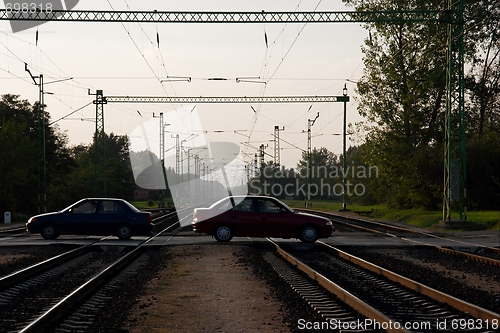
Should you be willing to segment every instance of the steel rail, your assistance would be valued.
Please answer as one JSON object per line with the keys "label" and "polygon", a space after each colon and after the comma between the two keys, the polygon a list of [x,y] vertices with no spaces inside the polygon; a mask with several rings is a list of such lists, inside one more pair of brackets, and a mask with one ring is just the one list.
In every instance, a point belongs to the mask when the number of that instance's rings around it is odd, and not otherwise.
{"label": "steel rail", "polygon": [[[297,259],[281,248],[278,244],[267,238],[268,241],[275,245],[277,252],[286,260],[319,284],[325,289],[339,298],[346,304],[366,317],[377,321],[386,323],[391,322],[391,319],[376,309],[366,303],[346,290],[342,288]],[[386,332],[400,332],[409,333],[410,331],[401,328],[389,328]]]}
{"label": "steel rail", "polygon": [[[500,260],[495,259],[478,255],[470,253],[455,250],[446,248],[439,246],[435,246],[439,251],[447,254],[452,255],[463,257],[465,257],[469,259],[471,259],[477,262],[491,265],[500,267]],[[490,249],[489,247],[486,249]]]}
{"label": "steel rail", "polygon": [[71,293],[29,324],[18,333],[36,333],[43,332],[46,328],[48,326],[57,321],[68,313],[72,309],[83,300],[87,298],[121,270],[135,260],[139,255],[143,247],[155,238],[170,229],[174,229],[177,223],[175,223],[137,245],[135,249],[125,255],[103,270],[98,274]]}
{"label": "steel rail", "polygon": [[[427,233],[424,233],[418,230],[411,229],[380,222],[347,216],[343,216],[325,212],[318,211],[307,209],[297,209],[295,210],[307,212],[313,214],[321,215],[327,217],[331,217],[359,222],[377,226],[394,231],[401,232],[407,232],[423,234],[428,235]],[[377,230],[371,229],[356,225],[352,225],[342,221],[336,220],[336,222],[347,225],[364,230],[379,233],[384,233]]]}
{"label": "steel rail", "polygon": [[0,229],[0,235],[11,233],[13,232],[26,231],[24,226],[20,227],[4,228]]}
{"label": "steel rail", "polygon": [[364,260],[347,253],[320,241],[317,243],[322,245],[328,253],[335,255],[379,275],[386,277],[392,281],[398,283],[407,288],[429,297],[439,302],[447,304],[459,311],[467,313],[476,318],[483,320],[500,320],[500,314],[491,311],[461,300],[415,281],[407,278]]}
{"label": "steel rail", "polygon": [[[384,228],[400,232],[407,232],[424,235],[424,236],[439,239],[443,238],[442,237],[421,231],[392,225],[375,221],[371,221],[364,219],[359,219],[352,217],[347,217],[329,213],[304,209],[296,209],[298,210],[334,219],[336,223],[347,225],[361,230],[381,234],[385,234],[395,238],[399,236],[377,230],[357,225],[353,225],[338,219],[343,219],[372,224]],[[437,248],[441,252],[451,255],[461,256],[478,262],[500,267],[500,260],[495,259],[474,254],[455,250],[443,247],[438,245],[426,243],[420,240],[419,243]],[[468,243],[450,239],[445,239],[449,241],[457,242],[486,249],[494,253],[500,253],[500,249],[498,248],[489,247],[476,244]],[[413,240],[408,240],[413,242]]]}
{"label": "steel rail", "polygon": [[21,227],[16,227],[0,229],[0,239],[5,238],[11,238],[23,236],[27,234],[27,232],[25,228],[25,226]]}
{"label": "steel rail", "polygon": [[[87,251],[93,246],[102,241],[108,239],[113,236],[107,236],[91,243],[53,257],[41,262],[25,268],[11,274],[4,276],[0,278],[0,290],[1,290],[11,285],[23,280],[40,272],[70,260],[82,254]],[[156,217],[153,221],[156,221],[156,225],[162,226],[162,220],[167,218],[172,212],[163,216]]]}
{"label": "steel rail", "polygon": [[25,279],[33,275],[70,260],[88,251],[90,248],[92,246],[103,240],[107,239],[111,236],[109,236],[64,253],[48,259],[39,263],[33,265],[8,275],[0,278],[0,290]]}

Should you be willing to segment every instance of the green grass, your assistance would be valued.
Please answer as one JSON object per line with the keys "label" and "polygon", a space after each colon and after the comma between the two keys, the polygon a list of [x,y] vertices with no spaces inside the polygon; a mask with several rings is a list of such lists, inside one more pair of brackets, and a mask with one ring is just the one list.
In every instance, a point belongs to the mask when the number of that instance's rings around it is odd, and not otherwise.
{"label": "green grass", "polygon": [[[439,223],[442,219],[442,211],[428,211],[420,209],[392,209],[382,205],[365,206],[359,205],[347,205],[347,209],[354,213],[371,218],[379,220],[385,220],[403,223],[420,228],[429,228]],[[459,228],[454,230],[500,230],[500,212],[496,211],[469,211],[467,214],[468,222]],[[316,200],[312,200],[310,209],[325,211],[336,211],[342,208],[342,204],[338,201]],[[284,200],[288,205],[294,208],[304,208],[304,201],[300,200]],[[458,212],[451,217],[458,217]]]}
{"label": "green grass", "polygon": [[131,201],[130,203],[134,206],[139,209],[147,209],[154,208],[158,207],[158,201],[152,201],[153,205],[148,204],[148,201]]}
{"label": "green grass", "polygon": [[[159,202],[159,200],[149,200],[147,201],[131,201],[130,203],[134,206],[139,209],[149,209],[158,208]],[[168,203],[169,204],[172,206],[173,206],[173,200],[170,198],[168,198],[164,200],[163,201],[167,207]]]}

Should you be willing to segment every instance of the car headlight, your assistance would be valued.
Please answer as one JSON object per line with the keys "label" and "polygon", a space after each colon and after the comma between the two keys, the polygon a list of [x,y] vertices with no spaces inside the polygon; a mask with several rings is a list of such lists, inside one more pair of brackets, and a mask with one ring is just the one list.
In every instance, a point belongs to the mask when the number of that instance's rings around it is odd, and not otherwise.
{"label": "car headlight", "polygon": [[327,227],[328,226],[332,226],[332,222],[331,221],[327,221],[329,222],[326,222]]}

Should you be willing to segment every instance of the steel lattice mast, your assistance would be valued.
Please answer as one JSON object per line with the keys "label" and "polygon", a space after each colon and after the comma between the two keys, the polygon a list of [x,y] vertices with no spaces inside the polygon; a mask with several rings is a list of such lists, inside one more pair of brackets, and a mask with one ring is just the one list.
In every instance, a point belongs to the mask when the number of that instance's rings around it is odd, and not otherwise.
{"label": "steel lattice mast", "polygon": [[466,149],[464,89],[464,0],[452,1],[454,0],[448,0],[448,23],[447,27],[448,41],[448,63],[446,79],[446,91],[447,95],[446,102],[445,139],[444,174],[443,221],[450,221],[453,202],[458,206],[459,212],[459,220],[463,221],[467,220],[466,196]]}
{"label": "steel lattice mast", "polygon": [[[444,170],[443,220],[450,220],[452,203],[456,203],[460,211],[460,220],[466,220],[466,178],[464,84],[464,44],[463,40],[464,30],[464,0],[453,1],[448,0],[446,10],[408,11],[367,11],[287,12],[198,12],[120,11],[53,11],[15,12],[0,8],[0,20],[27,21],[66,21],[89,22],[129,22],[152,23],[295,23],[375,22],[398,24],[414,22],[439,22],[447,24],[448,48],[446,122],[445,155]],[[219,100],[205,103],[220,103]]]}
{"label": "steel lattice mast", "polygon": [[107,104],[106,99],[103,95],[103,90],[97,90],[95,94],[91,94],[90,89],[87,94],[96,96],[93,103],[96,105],[96,124],[94,138],[94,156],[95,160],[94,169],[94,195],[97,197],[106,197],[106,170],[105,139],[106,139],[104,127],[104,104]]}

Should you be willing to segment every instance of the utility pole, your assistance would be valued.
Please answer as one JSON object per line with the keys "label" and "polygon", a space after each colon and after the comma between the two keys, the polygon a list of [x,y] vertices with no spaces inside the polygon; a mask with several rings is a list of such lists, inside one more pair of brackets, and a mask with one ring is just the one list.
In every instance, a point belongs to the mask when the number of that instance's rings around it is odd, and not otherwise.
{"label": "utility pole", "polygon": [[346,175],[346,167],[347,169],[346,158],[346,104],[348,100],[346,83],[344,85],[343,92],[343,96],[347,98],[344,101],[343,127],[343,173],[342,171],[343,177],[343,205],[341,210],[339,211],[347,211],[347,197],[346,188],[347,184]]}
{"label": "utility pole", "polygon": [[257,176],[258,174],[258,154],[256,153],[255,152],[254,159],[253,167],[254,171],[254,176]]}
{"label": "utility pole", "polygon": [[307,172],[307,200],[305,206],[308,207],[310,206],[310,195],[311,175],[311,161],[312,157],[311,142],[311,129],[315,122],[319,116],[319,111],[316,116],[313,120],[309,119],[308,120],[308,131],[307,129],[308,137],[308,151]]}
{"label": "utility pole", "polygon": [[264,159],[265,153],[265,149],[269,146],[267,145],[261,144],[259,148],[259,159],[261,172],[264,167],[264,163],[265,163]]}
{"label": "utility pole", "polygon": [[278,127],[280,126],[275,126],[274,129],[274,164],[277,166],[281,165],[280,164],[280,144],[279,133],[280,131],[285,129],[283,125],[283,128],[281,129]]}
{"label": "utility pole", "polygon": [[87,94],[97,96],[93,102],[96,106],[96,125],[94,137],[95,160],[94,163],[94,195],[97,197],[106,197],[106,167],[105,144],[104,119],[104,104],[107,104],[107,99],[103,95],[103,90],[96,90],[96,94],[91,94],[89,89]]}
{"label": "utility pole", "polygon": [[175,157],[176,159],[175,171],[178,178],[180,175],[180,141],[179,134],[174,135],[171,135],[171,137],[176,139],[175,147],[176,155]]}
{"label": "utility pole", "polygon": [[165,127],[169,125],[170,124],[164,124],[164,117],[162,112],[158,115],[160,116],[155,116],[154,112],[153,114],[153,118],[158,118],[160,119],[159,130],[159,138],[160,136],[159,145],[159,157],[161,165],[163,178],[164,178],[165,189],[162,191],[160,191],[160,205],[163,205],[164,197],[166,196],[167,180],[166,172],[164,164],[165,156],[164,158],[165,150]]}
{"label": "utility pole", "polygon": [[458,208],[459,212],[458,221],[467,221],[466,163],[466,135],[465,128],[466,126],[464,89],[465,85],[464,74],[464,62],[465,55],[464,48],[464,14],[465,0],[460,0],[456,1],[448,0],[447,5],[446,12],[448,16],[447,33],[448,40],[447,57],[448,58],[446,78],[446,108],[445,131],[444,174],[443,213],[443,220],[445,223],[452,220],[451,216],[453,208]]}
{"label": "utility pole", "polygon": [[[39,104],[38,108],[39,118],[39,148],[40,156],[38,172],[38,213],[43,213],[47,211],[46,202],[47,204],[47,195],[46,158],[46,147],[45,143],[46,139],[45,112],[44,94],[52,94],[52,93],[44,91],[44,85],[68,80],[72,80],[72,78],[63,79],[49,82],[44,82],[43,74],[39,74],[39,76],[34,76],[30,71],[26,62],[25,65],[25,71],[29,73],[35,85],[39,86]],[[36,79],[38,79],[38,84],[36,80]]]}
{"label": "utility pole", "polygon": [[199,181],[200,171],[199,169],[200,159],[198,154],[194,156],[194,165],[195,185],[195,189],[196,193],[199,193]]}
{"label": "utility pole", "polygon": [[[47,200],[46,189],[46,158],[45,135],[45,118],[44,89],[43,74],[39,74],[39,76],[33,76],[28,67],[27,63],[25,63],[25,69],[30,75],[35,85],[39,86],[39,98],[38,113],[39,119],[39,148],[40,156],[38,172],[38,213],[44,213],[47,211],[46,204]],[[35,81],[38,77],[38,83]]]}

